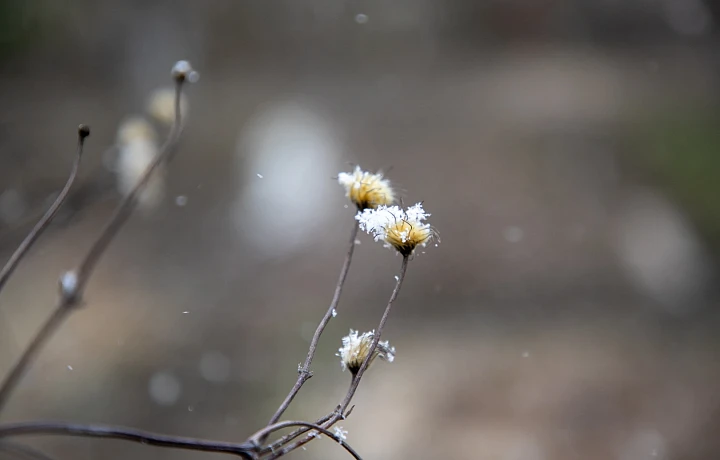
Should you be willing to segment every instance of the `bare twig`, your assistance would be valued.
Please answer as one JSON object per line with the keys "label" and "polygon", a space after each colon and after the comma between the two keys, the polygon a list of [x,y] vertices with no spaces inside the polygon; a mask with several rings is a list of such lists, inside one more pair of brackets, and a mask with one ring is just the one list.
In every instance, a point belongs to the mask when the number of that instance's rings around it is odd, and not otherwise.
{"label": "bare twig", "polygon": [[108,222],[102,230],[75,272],[67,272],[68,278],[61,281],[61,298],[50,317],[33,339],[30,344],[10,371],[0,386],[0,413],[10,395],[25,372],[44,345],[79,303],[82,299],[82,294],[95,266],[115,236],[129,218],[137,203],[136,198],[142,191],[157,167],[168,159],[177,145],[182,128],[180,105],[183,85],[185,81],[185,74],[176,75],[174,71],[173,75],[176,83],[175,104],[175,121],[168,137],[154,161],[150,164],[129,194],[123,199]]}
{"label": "bare twig", "polygon": [[2,291],[5,285],[12,274],[23,258],[43,232],[50,224],[67,197],[76,177],[78,171],[82,156],[85,139],[89,136],[90,132],[89,128],[85,125],[80,125],[78,129],[78,142],[76,154],[70,174],[63,188],[51,206],[37,223],[11,256],[0,273],[0,291]]}
{"label": "bare twig", "polygon": [[346,443],[338,436],[332,433],[323,427],[313,423],[301,421],[286,421],[267,426],[250,437],[250,443],[257,446],[260,439],[266,438],[271,433],[288,427],[299,426],[305,427],[326,435],[337,442],[351,454],[356,459],[361,460],[360,456]]}
{"label": "bare twig", "polygon": [[[358,230],[358,223],[355,221],[351,234],[346,254],[335,289],[333,297],[329,307],[316,329],[310,344],[307,356],[302,366],[298,371],[298,377],[296,382],[287,396],[268,423],[268,427],[276,423],[288,407],[305,382],[312,377],[312,373],[310,369],[317,347],[320,337],[329,322],[336,312],[336,311],[349,269],[354,251]],[[262,444],[268,436],[264,436],[258,440]]]}
{"label": "bare twig", "polygon": [[[403,256],[400,273],[395,286],[379,324],[375,332],[372,344],[367,355],[360,368],[353,378],[347,393],[342,402],[339,404],[334,412],[330,414],[328,420],[321,425],[327,429],[346,417],[346,412],[359,385],[361,379],[368,366],[379,341],[393,305],[398,295],[406,274],[409,260],[409,256]],[[286,446],[268,457],[268,460],[272,460],[281,457],[311,441],[315,437],[311,436],[307,436],[302,439]]]}
{"label": "bare twig", "polygon": [[137,197],[142,192],[155,170],[171,156],[177,146],[179,138],[183,129],[180,105],[184,78],[176,78],[175,107],[175,120],[169,134],[158,155],[145,171],[129,194],[120,203],[81,263],[77,273],[78,279],[78,293],[82,293],[85,286],[95,266],[115,236],[127,221],[137,204]]}
{"label": "bare twig", "polygon": [[375,332],[373,341],[367,356],[353,379],[350,387],[343,401],[336,411],[339,417],[344,417],[344,413],[348,408],[355,393],[362,377],[369,365],[373,355],[381,338],[382,333],[393,305],[399,293],[406,274],[409,260],[409,256],[405,255],[402,260],[401,267],[395,286],[379,324]]}
{"label": "bare twig", "polygon": [[0,452],[5,452],[12,454],[18,458],[23,458],[31,460],[54,460],[52,457],[39,450],[23,444],[7,441],[2,441],[0,444]]}
{"label": "bare twig", "polygon": [[[310,428],[304,427],[293,431],[289,434],[285,435],[276,441],[269,445],[263,448],[260,452],[261,454],[265,454],[273,452],[294,439],[303,434],[311,430]],[[321,418],[314,422],[317,425],[322,425],[326,422],[332,418],[332,413]]]}
{"label": "bare twig", "polygon": [[5,377],[0,385],[0,413],[14,389],[26,370],[38,355],[44,345],[73,310],[65,307],[61,301],[54,309],[51,315],[27,347],[23,352],[20,358]]}
{"label": "bare twig", "polygon": [[55,435],[108,438],[142,443],[148,445],[189,450],[233,454],[246,459],[253,459],[257,457],[254,453],[255,448],[252,444],[246,443],[241,444],[159,434],[131,428],[93,424],[89,425],[59,422],[44,422],[40,421],[0,425],[0,439],[13,436],[30,435]]}

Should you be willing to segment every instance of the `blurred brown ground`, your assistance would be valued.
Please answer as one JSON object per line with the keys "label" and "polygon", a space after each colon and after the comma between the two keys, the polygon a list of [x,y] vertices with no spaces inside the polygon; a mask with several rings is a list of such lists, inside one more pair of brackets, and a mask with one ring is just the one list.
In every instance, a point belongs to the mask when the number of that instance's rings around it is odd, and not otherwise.
{"label": "blurred brown ground", "polygon": [[[330,299],[353,217],[332,177],[351,163],[387,170],[409,204],[423,199],[443,242],[416,257],[385,334],[399,352],[394,364],[376,363],[361,387],[352,417],[344,423],[350,443],[367,459],[711,459],[720,457],[720,369],[714,246],[682,203],[649,170],[641,153],[654,151],[633,136],[650,113],[717,109],[718,84],[712,9],[693,15],[669,1],[650,7],[640,2],[321,1],[79,2],[69,5],[36,0],[5,6],[21,26],[17,48],[3,56],[0,80],[0,254],[5,260],[63,182],[71,161],[77,123],[90,123],[92,132],[80,182],[65,210],[23,263],[0,299],[0,371],[6,371],[52,308],[58,274],[76,264],[117,201],[112,174],[101,163],[123,117],[143,111],[149,91],[168,84],[172,62],[189,58],[202,77],[189,91],[190,117],[180,152],[171,166],[166,201],[156,213],[136,215],[107,252],[86,293],[87,303],[54,338],[26,378],[0,420],[60,419],[130,425],[155,431],[239,441],[264,423],[292,385],[313,330]],[[374,329],[393,285],[400,259],[363,235],[338,314],[326,331],[309,381],[287,417],[314,419],[334,408],[349,382],[333,355],[349,328]],[[33,438],[31,442],[59,458],[201,458],[205,455],[102,440]],[[338,447],[321,440],[293,458],[340,458]]]}

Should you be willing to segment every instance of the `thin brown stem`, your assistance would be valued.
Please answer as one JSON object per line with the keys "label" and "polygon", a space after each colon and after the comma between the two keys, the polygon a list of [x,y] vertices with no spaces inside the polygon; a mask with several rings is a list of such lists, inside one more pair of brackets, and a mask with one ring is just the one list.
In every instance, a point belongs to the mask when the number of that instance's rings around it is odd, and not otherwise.
{"label": "thin brown stem", "polygon": [[5,285],[21,261],[47,227],[48,227],[67,197],[77,175],[82,156],[85,139],[89,136],[89,128],[84,125],[80,125],[78,129],[78,143],[75,157],[70,174],[63,188],[53,203],[14,252],[0,272],[0,291],[2,291]]}
{"label": "thin brown stem", "polygon": [[[298,371],[298,377],[294,385],[284,400],[268,423],[268,427],[276,423],[289,406],[294,398],[306,381],[312,377],[312,373],[310,369],[321,336],[328,323],[335,314],[347,276],[351,263],[358,231],[358,224],[356,220],[352,229],[346,254],[335,289],[333,297],[329,307],[317,327],[310,344],[307,356],[303,364]],[[259,440],[261,444],[265,441],[266,436]]]}
{"label": "thin brown stem", "polygon": [[[405,255],[402,261],[400,273],[395,286],[379,324],[375,332],[374,338],[368,353],[360,368],[353,378],[347,393],[343,400],[322,426],[327,429],[346,417],[346,412],[359,385],[362,377],[368,367],[375,350],[381,338],[382,333],[394,303],[397,298],[406,274],[409,260],[409,256]],[[313,436],[307,436],[302,439],[286,446],[279,451],[274,453],[267,460],[272,460],[281,457],[313,440]]]}
{"label": "thin brown stem", "polygon": [[[294,439],[311,430],[310,428],[302,427],[282,437],[276,441],[269,445],[263,448],[260,452],[260,454],[265,454],[273,452]],[[313,422],[317,425],[321,425],[321,426],[331,418],[333,414],[329,414]]]}
{"label": "thin brown stem", "polygon": [[344,399],[341,403],[337,412],[342,416],[349,406],[362,377],[369,366],[371,360],[380,340],[386,323],[394,303],[399,293],[406,274],[409,260],[409,256],[405,255],[402,260],[400,272],[397,279],[396,284],[375,333],[373,341],[367,356],[353,379],[350,387]]}
{"label": "thin brown stem", "polygon": [[338,436],[317,424],[301,421],[285,421],[268,426],[257,432],[251,437],[249,442],[254,445],[259,445],[258,443],[261,438],[265,438],[271,433],[288,427],[299,426],[305,427],[326,435],[337,442],[351,454],[355,458],[361,460],[360,456],[346,443]]}
{"label": "thin brown stem", "polygon": [[0,385],[0,411],[1,413],[10,396],[27,369],[35,359],[42,349],[44,344],[53,336],[55,331],[60,327],[73,309],[64,307],[62,302],[55,307],[51,315],[23,352],[20,358],[5,377]]}
{"label": "thin brown stem", "polygon": [[246,443],[241,444],[159,434],[131,428],[93,424],[89,425],[59,422],[26,422],[0,425],[0,439],[10,437],[25,435],[53,435],[108,438],[142,443],[148,445],[198,451],[234,454],[246,459],[252,459],[256,458],[254,453],[255,449],[253,445]]}
{"label": "thin brown stem", "polygon": [[130,216],[136,205],[136,198],[142,191],[153,173],[161,163],[169,157],[177,145],[182,126],[180,107],[184,78],[175,78],[176,83],[175,104],[175,121],[168,137],[154,161],[147,168],[138,182],[128,195],[123,199],[108,222],[102,230],[86,255],[82,260],[77,271],[68,273],[73,282],[62,286],[61,293],[61,299],[48,320],[32,340],[30,344],[12,368],[0,387],[0,411],[24,374],[42,348],[82,299],[83,291],[97,263],[115,236]]}
{"label": "thin brown stem", "polygon": [[168,160],[177,146],[180,135],[183,129],[182,122],[182,115],[180,109],[180,104],[184,79],[176,79],[175,96],[175,120],[168,136],[159,153],[143,174],[133,189],[120,203],[81,263],[77,272],[78,280],[78,293],[81,294],[91,275],[94,268],[109,245],[131,215],[137,204],[137,197],[144,189],[153,174],[159,166]]}

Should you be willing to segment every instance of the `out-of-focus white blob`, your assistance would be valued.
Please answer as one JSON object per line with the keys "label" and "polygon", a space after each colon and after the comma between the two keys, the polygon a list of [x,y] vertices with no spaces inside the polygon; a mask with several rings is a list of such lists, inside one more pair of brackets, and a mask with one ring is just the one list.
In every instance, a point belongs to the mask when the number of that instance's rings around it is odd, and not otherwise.
{"label": "out-of-focus white blob", "polygon": [[618,457],[619,460],[662,460],[666,458],[666,444],[662,435],[656,431],[652,430],[641,430],[631,434],[633,435],[620,447],[620,451]]}
{"label": "out-of-focus white blob", "polygon": [[503,236],[507,242],[513,243],[517,243],[521,241],[524,236],[524,232],[522,228],[515,226],[507,226],[503,231]]}
{"label": "out-of-focus white blob", "polygon": [[[175,104],[176,90],[172,87],[160,88],[151,93],[147,102],[147,112],[156,120],[165,125],[170,126],[174,123],[175,117]],[[184,92],[180,99],[180,111],[182,116],[183,124],[189,113],[189,102]]]}
{"label": "out-of-focus white blob", "polygon": [[18,222],[26,212],[27,206],[23,197],[16,189],[9,189],[0,193],[0,220],[3,224],[10,225]]}
{"label": "out-of-focus white blob", "polygon": [[[118,152],[116,169],[118,190],[123,196],[127,196],[136,185],[143,174],[159,153],[156,134],[152,126],[144,119],[140,117],[133,117],[124,121],[119,128],[117,139]],[[163,200],[165,187],[165,173],[163,165],[160,165],[153,174],[138,198],[139,207],[147,212],[156,209]]]}
{"label": "out-of-focus white blob", "polygon": [[709,31],[713,25],[712,17],[710,12],[702,0],[663,0],[662,5],[663,14],[668,25],[677,33],[683,35],[701,35]]}
{"label": "out-of-focus white blob", "polygon": [[148,389],[151,399],[158,404],[169,406],[175,404],[179,398],[182,390],[182,385],[178,378],[170,372],[158,371],[153,374],[148,385]]}
{"label": "out-of-focus white blob", "polygon": [[222,383],[227,382],[230,376],[231,366],[230,360],[223,354],[217,351],[208,351],[203,354],[200,360],[199,367],[200,374],[205,380],[216,383]]}
{"label": "out-of-focus white blob", "polygon": [[631,192],[617,218],[615,225],[617,252],[629,278],[640,291],[664,305],[670,311],[676,313],[685,313],[692,308],[705,289],[710,277],[710,265],[701,242],[696,234],[683,215],[671,203],[655,192],[640,189]]}
{"label": "out-of-focus white blob", "polygon": [[[331,180],[337,175],[336,159],[339,148],[331,123],[303,104],[290,101],[268,107],[253,118],[239,134],[236,150],[240,188],[233,213],[233,218],[239,233],[263,256],[269,258],[286,257],[299,250],[321,231],[330,218],[331,206],[328,205],[333,195],[341,196],[337,191],[336,181]],[[257,171],[262,171],[263,180],[258,180]]]}

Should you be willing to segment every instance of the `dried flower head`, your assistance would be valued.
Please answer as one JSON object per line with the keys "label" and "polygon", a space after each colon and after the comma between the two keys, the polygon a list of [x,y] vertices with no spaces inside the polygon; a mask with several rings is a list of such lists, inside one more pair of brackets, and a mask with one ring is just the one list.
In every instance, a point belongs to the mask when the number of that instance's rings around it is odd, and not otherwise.
{"label": "dried flower head", "polygon": [[338,181],[346,190],[346,196],[361,210],[369,208],[373,209],[383,205],[389,205],[394,202],[395,196],[389,180],[383,178],[383,174],[379,172],[374,174],[363,170],[357,165],[352,173],[340,173],[338,176]]}
{"label": "dried flower head", "polygon": [[392,247],[405,256],[411,255],[417,246],[425,246],[436,234],[435,230],[428,224],[423,222],[430,215],[424,211],[421,202],[404,210],[396,206],[381,206],[376,209],[366,209],[359,212],[355,217],[361,229],[374,236],[375,241],[384,241],[386,247]]}
{"label": "dried flower head", "polygon": [[[348,369],[354,375],[358,372],[362,364],[367,357],[371,347],[374,337],[374,331],[366,332],[358,336],[358,332],[351,329],[350,334],[342,339],[343,346],[336,355],[340,357],[343,370]],[[395,355],[395,348],[390,346],[388,341],[380,341],[374,351],[373,355],[370,359],[369,366],[377,356],[389,362],[393,362]]]}

